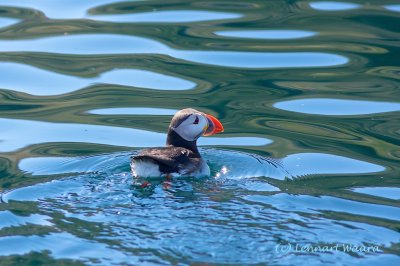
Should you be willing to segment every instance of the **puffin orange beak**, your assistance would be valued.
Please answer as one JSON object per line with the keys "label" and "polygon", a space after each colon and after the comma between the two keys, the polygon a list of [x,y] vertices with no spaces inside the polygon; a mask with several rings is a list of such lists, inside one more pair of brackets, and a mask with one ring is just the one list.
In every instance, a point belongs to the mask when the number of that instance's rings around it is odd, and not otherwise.
{"label": "puffin orange beak", "polygon": [[219,133],[223,132],[224,130],[222,123],[216,118],[214,116],[207,114],[206,113],[206,117],[209,123],[208,122],[208,127],[206,127],[205,132],[204,130],[203,136],[210,136]]}

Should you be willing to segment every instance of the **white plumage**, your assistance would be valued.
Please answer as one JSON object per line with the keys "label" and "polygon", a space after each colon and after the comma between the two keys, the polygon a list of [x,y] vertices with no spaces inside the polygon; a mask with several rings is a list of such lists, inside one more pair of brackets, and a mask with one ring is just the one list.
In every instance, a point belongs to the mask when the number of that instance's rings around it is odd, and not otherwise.
{"label": "white plumage", "polygon": [[[135,177],[147,178],[150,177],[160,177],[167,176],[167,174],[163,174],[159,169],[159,165],[149,161],[139,160],[141,161],[132,161],[131,164],[132,175]],[[168,174],[172,177],[188,176],[197,177],[201,177],[210,176],[210,169],[207,163],[202,159],[199,167],[194,169],[188,168],[183,167],[179,172]]]}
{"label": "white plumage", "polygon": [[157,177],[162,176],[162,174],[159,169],[159,166],[151,162],[145,161],[140,161],[134,162],[132,161],[131,165],[132,175],[135,177],[141,177],[145,178],[150,177]]}
{"label": "white plumage", "polygon": [[201,136],[208,136],[223,132],[224,128],[219,120],[211,115],[203,113],[191,108],[187,108],[176,113],[172,119],[168,130],[166,143],[166,147],[160,147],[144,149],[138,154],[131,157],[131,167],[133,176],[142,178],[157,177],[169,177],[182,176],[186,177],[190,176],[195,177],[210,176],[210,169],[205,160],[202,159],[197,147],[197,139]]}

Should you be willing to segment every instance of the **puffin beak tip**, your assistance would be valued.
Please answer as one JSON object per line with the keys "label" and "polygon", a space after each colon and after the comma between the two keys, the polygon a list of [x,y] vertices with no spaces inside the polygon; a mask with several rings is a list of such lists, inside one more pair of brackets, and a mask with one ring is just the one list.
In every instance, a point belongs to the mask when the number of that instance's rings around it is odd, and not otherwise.
{"label": "puffin beak tip", "polygon": [[209,121],[209,125],[207,129],[204,133],[203,135],[206,136],[210,136],[219,133],[224,132],[224,128],[222,124],[218,119],[211,115],[207,114],[206,116],[208,121]]}

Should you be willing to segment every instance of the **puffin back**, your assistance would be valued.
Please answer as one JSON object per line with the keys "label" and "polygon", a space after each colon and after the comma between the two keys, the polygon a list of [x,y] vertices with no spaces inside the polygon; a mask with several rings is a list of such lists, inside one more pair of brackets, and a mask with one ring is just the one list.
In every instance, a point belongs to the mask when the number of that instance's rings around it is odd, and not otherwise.
{"label": "puffin back", "polygon": [[169,146],[169,147],[145,149],[139,155],[131,157],[131,165],[134,176],[146,177],[155,176],[161,176],[169,174],[189,175],[203,166],[203,160],[196,154],[188,149],[180,147]]}

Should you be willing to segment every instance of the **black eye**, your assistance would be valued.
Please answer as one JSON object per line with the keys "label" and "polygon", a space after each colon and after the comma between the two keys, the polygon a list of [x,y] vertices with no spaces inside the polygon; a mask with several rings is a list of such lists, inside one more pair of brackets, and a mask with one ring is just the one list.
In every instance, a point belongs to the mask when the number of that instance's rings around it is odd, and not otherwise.
{"label": "black eye", "polygon": [[196,115],[196,118],[194,122],[192,123],[194,124],[198,124],[199,123],[199,119]]}

